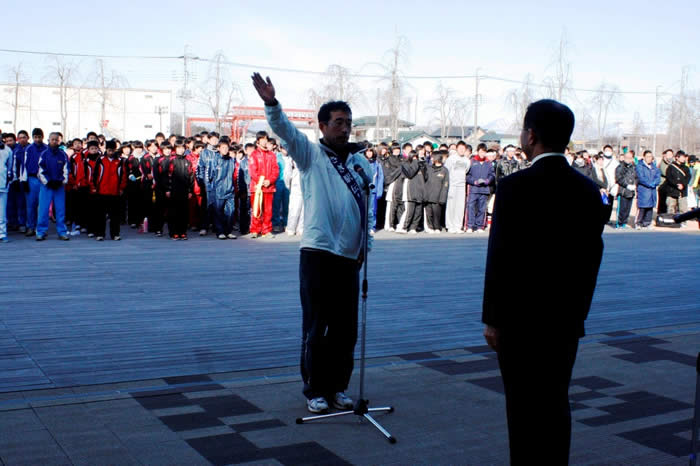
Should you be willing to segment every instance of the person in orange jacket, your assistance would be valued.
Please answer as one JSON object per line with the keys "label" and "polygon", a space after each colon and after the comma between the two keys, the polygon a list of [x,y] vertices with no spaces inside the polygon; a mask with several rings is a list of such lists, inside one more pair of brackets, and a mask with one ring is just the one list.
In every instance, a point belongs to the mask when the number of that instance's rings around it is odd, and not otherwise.
{"label": "person in orange jacket", "polygon": [[259,131],[256,135],[256,148],[248,158],[249,172],[251,181],[249,186],[251,197],[252,214],[250,232],[253,238],[262,237],[272,237],[272,225],[273,201],[275,190],[275,184],[279,175],[279,168],[276,155],[268,147],[269,140],[266,131]]}

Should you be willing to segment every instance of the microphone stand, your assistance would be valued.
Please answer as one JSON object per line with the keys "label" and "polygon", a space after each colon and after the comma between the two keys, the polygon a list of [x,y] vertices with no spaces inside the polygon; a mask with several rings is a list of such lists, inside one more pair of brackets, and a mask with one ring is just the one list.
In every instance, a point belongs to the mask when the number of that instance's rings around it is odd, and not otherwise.
{"label": "microphone stand", "polygon": [[695,466],[697,463],[698,429],[700,410],[700,353],[699,351],[696,363],[696,371],[697,375],[696,384],[696,390],[694,414],[691,431],[691,447],[690,460],[689,462],[690,466]]}
{"label": "microphone stand", "polygon": [[391,444],[395,444],[397,442],[396,438],[392,435],[373,418],[370,413],[381,412],[391,413],[395,410],[392,406],[387,407],[369,408],[369,400],[364,398],[365,368],[366,323],[368,288],[367,272],[368,262],[369,211],[371,190],[375,187],[373,184],[364,182],[364,190],[365,196],[365,215],[363,221],[363,241],[362,250],[364,261],[363,268],[361,326],[360,384],[359,389],[359,397],[353,410],[301,418],[296,419],[297,424],[319,420],[349,415],[353,414],[360,417],[361,422],[364,418],[368,421],[382,433]]}

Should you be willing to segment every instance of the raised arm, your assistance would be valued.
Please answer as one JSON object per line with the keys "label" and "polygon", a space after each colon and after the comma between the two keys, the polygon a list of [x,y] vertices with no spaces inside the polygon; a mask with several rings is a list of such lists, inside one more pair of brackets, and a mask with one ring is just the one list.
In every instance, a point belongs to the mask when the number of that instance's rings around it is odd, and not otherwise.
{"label": "raised arm", "polygon": [[265,112],[268,122],[274,133],[280,136],[288,144],[288,153],[297,164],[300,170],[304,171],[310,166],[312,156],[311,143],[306,136],[302,133],[288,120],[275,96],[275,89],[269,77],[263,79],[261,75],[257,72],[252,75],[253,84],[258,94],[265,104]]}

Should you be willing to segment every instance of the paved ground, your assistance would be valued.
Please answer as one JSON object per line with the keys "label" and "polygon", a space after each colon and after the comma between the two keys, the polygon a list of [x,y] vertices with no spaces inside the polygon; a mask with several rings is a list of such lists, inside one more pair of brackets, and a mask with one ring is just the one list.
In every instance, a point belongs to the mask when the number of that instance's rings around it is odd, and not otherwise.
{"label": "paved ground", "polygon": [[[503,396],[494,355],[481,345],[479,311],[486,237],[400,237],[380,234],[371,258],[368,394],[374,405],[393,404],[397,412],[377,417],[400,441],[390,446],[371,426],[346,418],[299,426],[293,420],[305,414],[296,367],[299,326],[296,243],[293,239],[220,241],[208,238],[176,243],[129,233],[124,241],[99,243],[82,238],[67,243],[18,240],[2,247],[3,263],[14,279],[0,283],[0,391],[0,464],[279,464],[503,464],[507,458]],[[693,278],[697,277],[700,236],[696,231],[606,233],[606,252],[599,286],[576,367],[571,392],[575,415],[572,464],[685,464],[689,448],[689,422],[695,387],[694,358],[700,346],[700,316]],[[350,393],[357,393],[356,376]]]}

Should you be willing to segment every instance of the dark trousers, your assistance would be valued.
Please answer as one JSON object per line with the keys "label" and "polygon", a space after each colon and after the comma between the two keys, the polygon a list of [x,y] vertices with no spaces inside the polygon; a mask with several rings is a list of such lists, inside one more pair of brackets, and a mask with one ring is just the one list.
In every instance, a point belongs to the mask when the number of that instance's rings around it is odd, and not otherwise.
{"label": "dark trousers", "polygon": [[100,195],[98,199],[98,213],[96,230],[95,234],[98,236],[105,237],[107,215],[109,216],[110,228],[110,235],[112,239],[120,234],[120,228],[121,220],[120,216],[121,202],[121,197],[117,195]]}
{"label": "dark trousers", "polygon": [[89,188],[85,187],[81,187],[74,191],[73,198],[74,219],[72,220],[78,225],[87,229],[90,222],[89,218],[91,214],[89,211],[89,196],[90,198]]}
{"label": "dark trousers", "polygon": [[97,194],[89,193],[87,197],[86,227],[89,233],[96,235],[98,235],[100,228],[103,232],[102,236],[104,236],[104,226],[100,227],[100,213],[102,212],[100,196]]}
{"label": "dark trousers", "polygon": [[666,202],[667,196],[665,189],[663,189],[663,183],[662,182],[662,187],[658,191],[658,198],[657,213],[658,215],[667,213],[667,206]]}
{"label": "dark trousers", "polygon": [[357,335],[359,287],[359,269],[357,261],[332,254],[324,251],[302,248],[300,258],[300,291],[303,317],[301,353],[301,373],[304,384],[304,395],[310,399],[321,396],[332,397],[337,392],[346,391],[353,369],[353,358]]}
{"label": "dark trousers", "polygon": [[76,205],[75,197],[76,191],[72,189],[65,191],[65,223],[67,226],[77,224],[76,215]]}
{"label": "dark trousers", "polygon": [[211,223],[209,212],[208,201],[208,196],[205,185],[203,183],[200,187],[200,193],[201,197],[199,217],[199,224],[200,230],[208,230]]}
{"label": "dark trousers", "polygon": [[523,331],[516,334],[500,333],[498,359],[505,390],[511,465],[537,464],[566,465],[569,457],[571,430],[571,418],[568,391],[579,342],[577,337],[566,336],[544,337]]}
{"label": "dark trousers", "polygon": [[151,218],[149,218],[149,228],[155,232],[162,232],[163,230],[167,208],[167,198],[161,190],[156,189],[155,196],[155,201],[152,205]]}
{"label": "dark trousers", "polygon": [[405,211],[405,203],[401,201],[393,201],[391,204],[391,210],[389,214],[390,216],[390,226],[393,228],[400,228],[404,225],[398,225]]}
{"label": "dark trousers", "polygon": [[143,206],[143,196],[141,193],[140,182],[135,182],[129,181],[126,188],[127,210],[127,221],[129,225],[139,225],[142,223],[145,216]]}
{"label": "dark trousers", "polygon": [[238,219],[239,229],[240,233],[244,235],[249,233],[250,229],[250,207],[248,193],[246,192],[239,192],[235,198],[236,202],[235,209],[236,215]]}
{"label": "dark trousers", "polygon": [[617,225],[619,226],[628,224],[627,223],[634,198],[627,198],[619,195],[618,200],[618,206]]}
{"label": "dark trousers", "polygon": [[468,199],[468,211],[467,228],[472,230],[479,229],[484,229],[486,225],[486,217],[489,194],[470,193]]}
{"label": "dark trousers", "polygon": [[403,228],[408,231],[422,229],[423,221],[423,204],[419,202],[408,201],[407,204],[406,217]]}
{"label": "dark trousers", "polygon": [[385,197],[381,197],[383,198],[377,199],[376,220],[376,230],[380,230],[384,228],[386,218],[387,204]]}
{"label": "dark trousers", "polygon": [[148,218],[148,232],[155,232],[152,227],[153,205],[153,188],[149,185],[143,185],[140,190],[142,202],[142,210],[144,218]]}
{"label": "dark trousers", "polygon": [[446,204],[440,204],[441,208],[441,218],[440,225],[441,229],[446,230],[446,223],[445,219],[446,217]]}
{"label": "dark trousers", "polygon": [[643,227],[646,227],[651,225],[653,218],[653,208],[639,208],[636,221],[636,225],[639,225]]}
{"label": "dark trousers", "polygon": [[233,197],[228,199],[216,199],[215,203],[214,228],[214,232],[217,234],[223,234],[227,235],[233,232],[233,224],[235,208],[235,201]]}
{"label": "dark trousers", "polygon": [[169,236],[172,237],[175,235],[186,235],[189,218],[189,201],[187,197],[181,195],[179,196],[173,196],[169,199],[167,213],[168,211],[168,228]]}
{"label": "dark trousers", "polygon": [[425,206],[426,220],[429,229],[440,231],[442,228],[442,215],[444,204],[432,203],[427,203]]}

